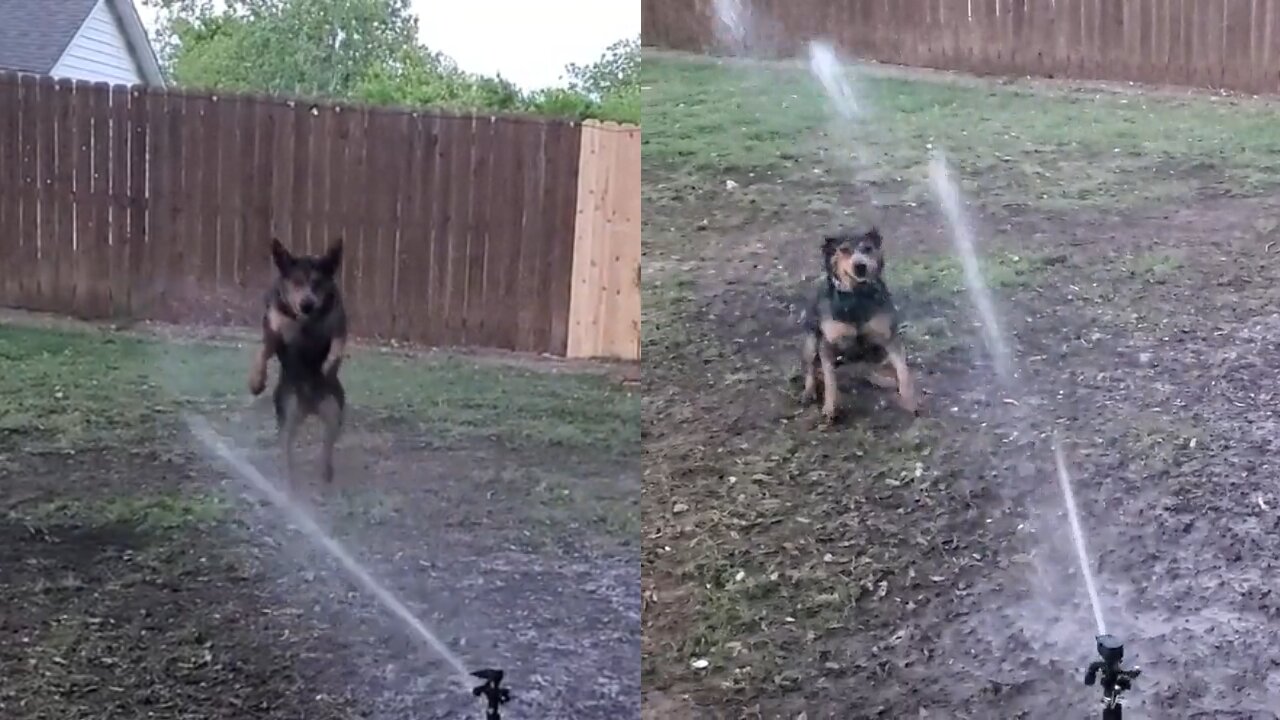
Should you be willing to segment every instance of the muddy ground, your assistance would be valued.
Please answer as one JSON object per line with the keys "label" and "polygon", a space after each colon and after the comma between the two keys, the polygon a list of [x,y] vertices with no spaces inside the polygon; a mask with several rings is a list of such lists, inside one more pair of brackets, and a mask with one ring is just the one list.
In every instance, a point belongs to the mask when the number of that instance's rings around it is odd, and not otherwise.
{"label": "muddy ground", "polygon": [[[1063,438],[1108,630],[1122,636],[1142,675],[1126,702],[1129,718],[1280,718],[1280,600],[1271,581],[1280,555],[1280,494],[1274,486],[1280,328],[1280,237],[1275,199],[1232,197],[1230,182],[1208,171],[1178,203],[1064,212],[1025,207],[970,207],[1020,376],[1003,390],[993,374],[941,218],[925,204],[894,203],[883,188],[848,186],[835,180],[730,186],[711,178],[647,218],[645,327],[643,624],[645,706],[650,717],[837,718],[1036,718],[1097,716],[1100,692],[1081,683],[1097,632],[1055,479],[1050,434]],[[815,272],[821,232],[832,224],[829,207],[850,207],[885,230],[890,282],[903,310],[912,362],[926,391],[926,417],[907,419],[881,391],[850,381],[843,420],[830,429],[798,401],[795,325]],[[688,178],[646,172],[646,192],[657,198]]]}
{"label": "muddy ground", "polygon": [[[0,716],[16,720],[112,718],[414,719],[483,717],[483,709],[449,667],[364,593],[248,485],[209,459],[167,414],[127,444],[28,452],[29,428],[16,419],[1,431],[0,564]],[[315,481],[318,453],[315,432],[300,454],[312,479],[295,491],[302,501],[469,666],[505,668],[516,699],[503,713],[510,718],[610,718],[636,715],[639,699],[636,505],[639,469],[635,455],[604,449],[521,446],[480,438],[456,441],[357,407],[342,443],[334,487]],[[277,468],[269,410],[260,403],[219,416],[216,422],[268,473]]]}

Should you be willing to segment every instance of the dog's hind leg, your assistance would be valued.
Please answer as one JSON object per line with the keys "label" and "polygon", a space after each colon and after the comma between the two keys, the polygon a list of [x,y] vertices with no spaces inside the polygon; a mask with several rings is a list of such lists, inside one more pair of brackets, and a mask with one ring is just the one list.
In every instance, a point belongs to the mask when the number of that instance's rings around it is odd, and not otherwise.
{"label": "dog's hind leg", "polygon": [[865,364],[861,369],[861,376],[874,386],[883,389],[898,389],[898,380],[896,374],[886,374],[886,370],[892,371],[892,367],[886,364],[875,365]]}
{"label": "dog's hind leg", "polygon": [[323,435],[323,478],[326,483],[332,483],[334,478],[334,449],[341,432],[344,418],[344,401],[340,385],[337,391],[326,396],[320,403],[318,409],[318,414],[324,426]]}
{"label": "dog's hind leg", "polygon": [[344,423],[345,409],[345,391],[340,381],[335,377],[331,377],[326,382],[325,392],[317,407],[317,413],[323,423],[323,478],[326,483],[332,483],[334,476],[333,456],[336,443],[340,435]]}
{"label": "dog's hind leg", "polygon": [[303,417],[302,409],[296,392],[288,390],[282,385],[277,386],[274,396],[277,421],[278,437],[285,459],[287,480],[292,486],[296,477],[295,468],[294,447],[296,439]]}
{"label": "dog's hind leg", "polygon": [[817,365],[819,360],[818,345],[819,339],[813,334],[807,334],[804,339],[801,359],[804,382],[804,388],[801,398],[803,403],[807,404],[817,401]]}

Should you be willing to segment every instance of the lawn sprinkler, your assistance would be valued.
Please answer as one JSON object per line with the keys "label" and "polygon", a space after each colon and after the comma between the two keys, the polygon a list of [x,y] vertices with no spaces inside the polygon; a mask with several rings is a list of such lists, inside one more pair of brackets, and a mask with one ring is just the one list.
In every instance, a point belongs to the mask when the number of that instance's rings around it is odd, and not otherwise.
{"label": "lawn sprinkler", "polygon": [[1120,667],[1124,654],[1124,647],[1118,637],[1107,634],[1097,636],[1097,649],[1101,659],[1093,662],[1089,665],[1084,678],[1085,685],[1092,687],[1100,674],[1103,693],[1103,720],[1122,720],[1121,693],[1131,688],[1132,681],[1140,675],[1140,669],[1125,670]]}
{"label": "lawn sprinkler", "polygon": [[483,684],[474,688],[472,692],[475,697],[483,697],[487,703],[486,720],[501,720],[500,706],[508,702],[511,697],[509,690],[500,686],[504,676],[504,671],[496,669],[483,669],[471,673],[475,677],[484,680]]}

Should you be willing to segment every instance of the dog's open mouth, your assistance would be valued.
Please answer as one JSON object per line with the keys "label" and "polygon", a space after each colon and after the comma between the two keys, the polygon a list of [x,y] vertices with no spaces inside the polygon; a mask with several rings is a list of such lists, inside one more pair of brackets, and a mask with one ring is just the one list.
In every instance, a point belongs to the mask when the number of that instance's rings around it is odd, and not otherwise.
{"label": "dog's open mouth", "polygon": [[853,266],[853,271],[854,277],[861,280],[866,278],[868,269],[867,265],[864,263],[855,263]]}

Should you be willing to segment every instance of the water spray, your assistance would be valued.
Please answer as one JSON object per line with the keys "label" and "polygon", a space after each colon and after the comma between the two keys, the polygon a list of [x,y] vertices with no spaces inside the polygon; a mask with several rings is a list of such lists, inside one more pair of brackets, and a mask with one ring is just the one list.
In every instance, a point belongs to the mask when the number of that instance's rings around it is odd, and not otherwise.
{"label": "water spray", "polygon": [[1121,694],[1132,688],[1132,681],[1138,677],[1141,671],[1137,668],[1126,670],[1121,668],[1124,654],[1124,645],[1116,636],[1103,634],[1096,637],[1096,646],[1101,659],[1090,664],[1084,678],[1085,686],[1092,686],[1098,681],[1103,691],[1103,720],[1122,720]]}
{"label": "water spray", "polygon": [[[1085,533],[1081,523],[1063,447],[1055,431],[1052,438],[1055,467],[1063,497],[1077,556],[1097,627],[1096,646],[1101,659],[1090,664],[1083,681],[1089,687],[1100,681],[1103,692],[1103,720],[1122,720],[1121,694],[1131,688],[1133,680],[1141,674],[1138,669],[1126,670],[1121,667],[1124,651],[1122,641],[1107,632],[1102,606],[1090,564],[1085,541]],[[1003,386],[1009,387],[1014,379],[1012,354],[1001,331],[991,295],[985,283],[978,260],[972,231],[964,215],[959,188],[950,176],[945,158],[941,151],[935,150],[929,164],[929,178],[935,195],[951,227],[954,243],[963,265],[967,285],[974,303],[983,320],[982,330],[986,346],[993,359],[997,376]]]}
{"label": "water spray", "polygon": [[487,704],[486,720],[501,720],[500,706],[511,700],[510,690],[500,686],[505,674],[502,670],[488,668],[468,673],[459,658],[452,652],[394,595],[361,566],[341,544],[322,530],[317,522],[285,493],[269,480],[243,456],[233,450],[203,417],[188,414],[186,418],[189,429],[211,454],[218,458],[259,491],[345,569],[350,577],[382,603],[387,610],[405,623],[406,627],[433,649],[469,684],[468,676],[481,679],[485,683],[472,689],[473,696],[484,698]]}

